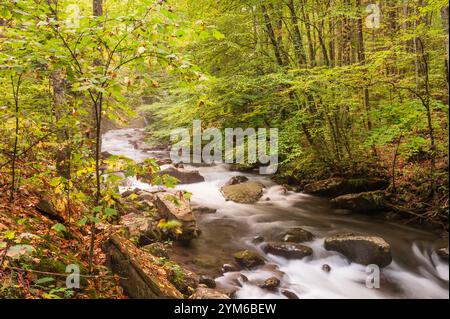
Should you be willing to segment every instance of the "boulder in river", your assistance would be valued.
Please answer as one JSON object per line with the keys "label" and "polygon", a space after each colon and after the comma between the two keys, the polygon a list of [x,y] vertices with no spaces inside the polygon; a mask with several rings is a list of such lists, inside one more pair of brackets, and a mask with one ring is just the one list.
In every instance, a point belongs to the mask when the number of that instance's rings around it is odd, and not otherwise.
{"label": "boulder in river", "polygon": [[332,205],[337,208],[342,209],[346,209],[361,212],[373,212],[380,211],[388,209],[385,204],[385,191],[373,191],[371,192],[366,192],[350,194],[343,195],[335,198],[331,200]]}
{"label": "boulder in river", "polygon": [[220,292],[216,290],[210,288],[198,287],[194,292],[189,298],[190,299],[230,299],[227,295]]}
{"label": "boulder in river", "polygon": [[288,299],[299,299],[299,297],[294,293],[288,290],[283,289],[282,291],[281,289],[281,294],[282,294]]}
{"label": "boulder in river", "polygon": [[264,289],[273,290],[280,286],[281,281],[276,277],[271,277],[267,279],[259,286]]}
{"label": "boulder in river", "polygon": [[299,227],[295,227],[286,231],[282,236],[282,240],[285,242],[300,243],[310,241],[314,239],[314,238],[313,234]]}
{"label": "boulder in river", "polygon": [[236,263],[248,269],[251,269],[261,265],[265,264],[265,262],[263,258],[257,253],[252,251],[246,250],[238,252],[237,251],[234,256]]}
{"label": "boulder in river", "polygon": [[180,184],[190,184],[204,182],[205,180],[203,176],[196,170],[178,169],[172,166],[168,168],[163,170],[158,173],[160,175],[169,175],[178,179]]}
{"label": "boulder in river", "polygon": [[271,254],[283,257],[289,259],[300,259],[312,255],[313,251],[310,247],[296,243],[276,242],[267,242],[262,248],[265,253]]}
{"label": "boulder in river", "polygon": [[322,264],[322,269],[323,271],[328,273],[332,271],[330,270],[332,270],[330,265],[326,264],[324,264],[323,266]]}
{"label": "boulder in river", "polygon": [[235,266],[231,264],[224,264],[221,269],[223,273],[230,272],[234,272],[239,270],[238,267]]}
{"label": "boulder in river", "polygon": [[224,185],[234,185],[243,183],[248,181],[248,178],[245,176],[233,176],[235,177],[231,177],[230,180]]}
{"label": "boulder in river", "polygon": [[345,233],[336,235],[326,238],[324,244],[326,249],[339,252],[345,256],[351,261],[365,265],[374,264],[378,265],[380,267],[384,267],[388,265],[392,262],[391,250],[390,246],[382,237],[357,235]]}
{"label": "boulder in river", "polygon": [[389,182],[381,179],[375,179],[361,178],[355,179],[333,178],[323,180],[307,184],[304,188],[305,193],[313,195],[323,196],[328,197],[335,197],[347,194],[355,193],[366,192],[384,189],[389,186]]}
{"label": "boulder in river", "polygon": [[262,184],[254,182],[247,182],[234,185],[227,185],[222,187],[221,191],[225,199],[244,204],[251,204],[256,202],[262,197],[263,191],[264,186]]}
{"label": "boulder in river", "polygon": [[135,299],[176,298],[184,297],[168,279],[167,269],[159,263],[157,259],[152,255],[136,247],[129,241],[114,234],[103,246],[107,256],[107,262],[113,272],[121,277],[120,283],[128,297]]}

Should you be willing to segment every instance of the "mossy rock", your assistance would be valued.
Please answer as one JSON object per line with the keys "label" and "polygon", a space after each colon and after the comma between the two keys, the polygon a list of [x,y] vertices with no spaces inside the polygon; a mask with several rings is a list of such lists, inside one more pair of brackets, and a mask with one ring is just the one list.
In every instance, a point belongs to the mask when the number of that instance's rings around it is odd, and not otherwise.
{"label": "mossy rock", "polygon": [[251,269],[261,265],[265,264],[265,262],[263,258],[257,253],[252,251],[246,250],[242,251],[240,251],[236,253],[235,252],[234,258],[235,260],[239,265],[249,269]]}

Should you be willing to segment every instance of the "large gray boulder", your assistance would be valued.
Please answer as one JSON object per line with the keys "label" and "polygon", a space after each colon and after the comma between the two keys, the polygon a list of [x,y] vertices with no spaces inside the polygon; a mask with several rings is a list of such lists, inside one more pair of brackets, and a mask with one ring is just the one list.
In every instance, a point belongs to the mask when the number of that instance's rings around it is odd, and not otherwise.
{"label": "large gray boulder", "polygon": [[269,242],[264,244],[262,248],[265,253],[271,254],[289,259],[301,259],[308,256],[312,255],[313,251],[311,248],[297,243],[273,242]]}
{"label": "large gray boulder", "polygon": [[361,212],[374,212],[386,210],[387,208],[385,204],[385,191],[374,191],[372,192],[365,192],[353,194],[350,194],[339,196],[331,200],[332,205],[336,208],[345,209]]}
{"label": "large gray boulder", "polygon": [[365,192],[373,191],[377,190],[384,189],[389,185],[389,182],[379,179],[368,179],[364,178],[356,179],[331,178],[329,179],[323,180],[315,182],[308,184],[304,187],[304,192],[313,195],[323,196],[330,197],[335,197],[347,194]]}
{"label": "large gray boulder", "polygon": [[221,188],[221,192],[226,200],[230,200],[238,203],[247,204],[251,204],[256,202],[262,197],[263,191],[264,186],[262,184],[254,182],[247,182],[233,185],[226,185]]}
{"label": "large gray boulder", "polygon": [[325,239],[324,247],[328,250],[336,251],[347,257],[350,261],[362,264],[364,265],[375,264],[380,267],[384,267],[388,265],[392,262],[391,250],[390,246],[382,237],[358,235],[348,233],[331,236]]}

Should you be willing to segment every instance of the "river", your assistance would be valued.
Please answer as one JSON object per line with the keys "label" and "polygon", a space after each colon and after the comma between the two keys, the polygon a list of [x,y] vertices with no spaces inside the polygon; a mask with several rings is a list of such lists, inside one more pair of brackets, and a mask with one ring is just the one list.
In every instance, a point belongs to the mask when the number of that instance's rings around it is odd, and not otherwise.
{"label": "river", "polygon": [[[187,247],[175,243],[171,258],[198,273],[214,276],[219,288],[233,290],[235,298],[285,298],[282,289],[292,292],[302,299],[317,298],[449,298],[449,263],[440,259],[434,251],[437,242],[442,239],[427,231],[388,221],[382,218],[353,214],[331,208],[326,199],[288,191],[265,176],[232,172],[224,165],[194,167],[205,178],[205,182],[176,186],[192,193],[192,206],[217,209],[216,214],[199,214],[197,218],[202,234]],[[323,244],[326,236],[346,231],[381,236],[391,245],[393,262],[381,271],[380,288],[368,288],[365,283],[369,275],[365,266],[350,262],[339,253],[325,250]],[[305,244],[313,249],[313,255],[299,260],[289,260],[264,253],[261,249],[261,244],[253,243],[254,236],[273,238],[286,229],[295,226],[300,226],[314,234],[316,239]],[[167,154],[136,149],[132,142],[143,138],[142,129],[123,129],[106,132],[103,137],[103,150],[116,155],[123,155],[137,161],[150,157],[163,157]],[[258,181],[266,186],[261,200],[255,204],[238,204],[224,199],[219,190],[231,177],[244,174],[252,181]],[[234,253],[242,249],[251,249],[257,251],[266,258],[267,264],[257,269],[222,274],[220,270],[223,264],[232,262]],[[281,279],[280,289],[273,291],[263,289],[258,286],[263,280],[274,275]],[[147,184],[132,179],[132,188],[137,187],[143,189],[152,187]],[[322,270],[324,263],[331,267],[330,273]],[[241,278],[240,273],[249,279],[245,282]]]}

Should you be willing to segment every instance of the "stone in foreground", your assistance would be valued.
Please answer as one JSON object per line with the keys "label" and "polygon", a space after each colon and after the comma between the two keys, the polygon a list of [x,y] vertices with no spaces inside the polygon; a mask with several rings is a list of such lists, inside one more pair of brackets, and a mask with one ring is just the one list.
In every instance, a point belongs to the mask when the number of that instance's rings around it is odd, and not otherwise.
{"label": "stone in foreground", "polygon": [[234,256],[236,263],[243,267],[250,269],[254,268],[261,265],[265,264],[264,260],[260,255],[255,252],[247,250],[237,252]]}
{"label": "stone in foreground", "polygon": [[350,261],[362,264],[364,265],[375,264],[381,267],[385,267],[392,262],[391,249],[390,245],[381,237],[357,235],[353,234],[340,234],[326,238],[324,245],[327,250],[337,251],[347,257]]}
{"label": "stone in foreground", "polygon": [[226,200],[230,200],[238,203],[247,204],[251,204],[257,202],[261,198],[263,194],[263,190],[264,186],[262,184],[254,182],[247,182],[234,185],[226,185],[221,188],[221,192]]}
{"label": "stone in foreground", "polygon": [[267,279],[259,286],[264,289],[273,290],[280,286],[281,281],[276,277],[271,277]]}
{"label": "stone in foreground", "polygon": [[195,291],[189,298],[190,299],[230,299],[228,296],[216,290],[209,288],[198,287]]}
{"label": "stone in foreground", "polygon": [[311,248],[297,243],[270,242],[265,244],[262,249],[266,253],[271,254],[289,259],[300,259],[312,255],[313,252]]}

